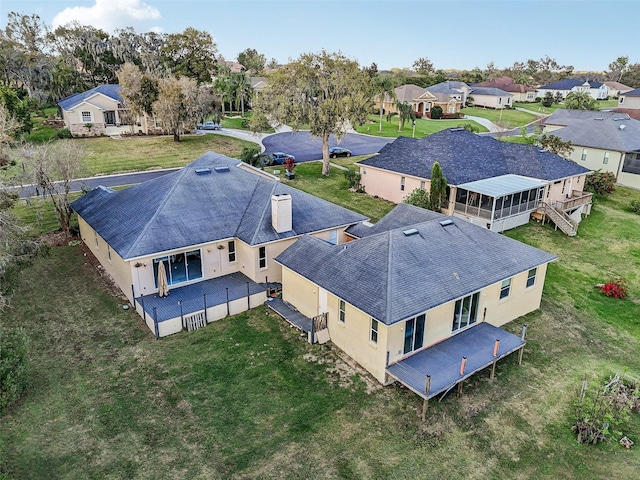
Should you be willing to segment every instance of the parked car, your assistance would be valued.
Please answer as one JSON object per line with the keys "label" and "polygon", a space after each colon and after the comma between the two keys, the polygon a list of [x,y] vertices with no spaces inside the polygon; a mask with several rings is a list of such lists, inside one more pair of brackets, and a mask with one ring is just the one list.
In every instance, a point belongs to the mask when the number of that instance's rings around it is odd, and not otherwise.
{"label": "parked car", "polygon": [[336,158],[342,156],[346,157],[350,157],[352,153],[351,151],[345,148],[339,147],[333,147],[329,148],[329,154],[330,158]]}
{"label": "parked car", "polygon": [[292,158],[295,162],[295,156],[281,152],[275,152],[271,154],[271,160],[270,165],[280,165],[284,164],[284,163],[287,158]]}
{"label": "parked car", "polygon": [[203,124],[198,124],[197,123],[196,128],[200,130],[221,130],[221,126],[218,122],[208,121],[210,122],[206,122]]}

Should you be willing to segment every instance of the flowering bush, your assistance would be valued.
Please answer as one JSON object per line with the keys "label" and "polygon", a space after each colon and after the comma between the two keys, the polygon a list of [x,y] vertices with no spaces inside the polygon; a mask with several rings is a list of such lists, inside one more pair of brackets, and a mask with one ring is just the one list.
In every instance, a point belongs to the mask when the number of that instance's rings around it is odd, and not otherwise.
{"label": "flowering bush", "polygon": [[607,296],[621,299],[626,297],[627,292],[625,287],[626,281],[618,279],[605,284],[599,285],[600,291]]}

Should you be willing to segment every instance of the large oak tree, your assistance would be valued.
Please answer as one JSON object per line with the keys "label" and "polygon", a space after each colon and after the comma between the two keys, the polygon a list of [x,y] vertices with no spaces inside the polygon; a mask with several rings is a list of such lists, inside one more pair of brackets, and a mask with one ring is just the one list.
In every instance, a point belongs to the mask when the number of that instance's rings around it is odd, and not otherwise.
{"label": "large oak tree", "polygon": [[268,86],[254,99],[254,115],[252,119],[255,126],[266,118],[275,126],[290,125],[295,132],[304,125],[308,125],[312,136],[322,139],[323,175],[329,175],[329,139],[332,134],[339,140],[350,130],[352,125],[364,123],[373,103],[373,93],[370,76],[360,68],[357,62],[348,58],[341,53],[328,53],[324,50],[319,53],[309,53],[301,55],[298,59],[280,68],[270,75],[267,80]]}

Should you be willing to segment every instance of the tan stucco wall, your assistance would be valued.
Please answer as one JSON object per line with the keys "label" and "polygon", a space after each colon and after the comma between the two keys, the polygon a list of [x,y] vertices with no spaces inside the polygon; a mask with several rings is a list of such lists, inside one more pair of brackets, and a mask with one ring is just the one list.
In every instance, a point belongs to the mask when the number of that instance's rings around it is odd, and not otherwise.
{"label": "tan stucco wall", "polygon": [[[349,304],[345,303],[345,323],[339,322],[339,297],[328,291],[327,298],[328,323],[331,341],[373,375],[381,383],[387,383],[385,372],[388,350],[390,363],[396,362],[403,358],[404,334],[405,320],[389,326],[379,323],[377,345],[370,342],[370,316]],[[539,308],[547,268],[546,264],[537,268],[535,284],[531,288],[526,288],[528,270],[513,277],[509,296],[500,300],[501,281],[486,287],[480,291],[477,323],[485,321],[499,327]],[[317,315],[319,304],[318,294],[320,287],[283,266],[283,299],[293,305],[302,313],[309,317]],[[453,316],[456,299],[429,310],[426,314],[425,340],[423,349],[445,340],[453,335],[452,330]]]}
{"label": "tan stucco wall", "polygon": [[640,109],[640,97],[635,97],[624,95],[620,95],[618,103],[619,107],[626,108],[636,109]]}
{"label": "tan stucco wall", "polygon": [[579,175],[577,176],[561,180],[552,183],[546,187],[543,196],[544,201],[551,204],[555,201],[561,201],[566,199],[566,195],[571,195],[573,190],[582,192],[584,189],[586,175]]}
{"label": "tan stucco wall", "polygon": [[[613,172],[617,177],[621,171],[622,164],[624,157],[623,152],[609,151],[609,157],[607,165],[603,163],[604,157],[606,150],[595,148],[575,145],[569,158],[580,165],[595,171],[599,169],[602,171]],[[583,150],[586,150],[587,155],[585,161],[582,160],[582,156]]]}
{"label": "tan stucco wall", "polygon": [[621,172],[617,179],[620,184],[633,188],[640,189],[640,175],[625,172]]}
{"label": "tan stucco wall", "polygon": [[[85,244],[93,254],[129,300],[133,303],[131,284],[132,286],[132,268],[129,263],[121,258],[113,249],[109,248],[106,242],[98,235],[96,235],[92,227],[85,222],[80,216],[78,219],[81,237]],[[109,250],[111,258],[109,260]]]}
{"label": "tan stucco wall", "polygon": [[[473,104],[476,106],[482,106],[490,108],[499,109],[512,105],[512,97],[508,96],[479,95],[472,92],[471,96],[473,99]],[[500,104],[499,99],[502,99]]]}
{"label": "tan stucco wall", "polygon": [[[368,195],[376,195],[380,197],[396,203],[402,203],[407,196],[416,189],[421,187],[421,182],[425,181],[425,190],[429,189],[430,180],[422,178],[414,177],[370,167],[371,166],[360,165],[361,183]],[[405,186],[403,191],[401,188],[401,180],[403,176],[405,179]]]}

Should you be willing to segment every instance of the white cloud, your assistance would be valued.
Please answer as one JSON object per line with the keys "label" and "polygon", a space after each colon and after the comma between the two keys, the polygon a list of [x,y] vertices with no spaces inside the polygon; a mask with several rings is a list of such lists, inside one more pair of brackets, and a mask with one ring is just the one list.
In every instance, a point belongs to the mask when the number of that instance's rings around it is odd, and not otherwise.
{"label": "white cloud", "polygon": [[84,25],[90,25],[104,30],[110,32],[118,28],[132,27],[141,26],[145,21],[152,20],[157,20],[161,18],[159,10],[145,3],[141,0],[95,0],[95,5],[88,7],[70,7],[65,9],[54,17],[52,24],[53,28],[75,21]]}

